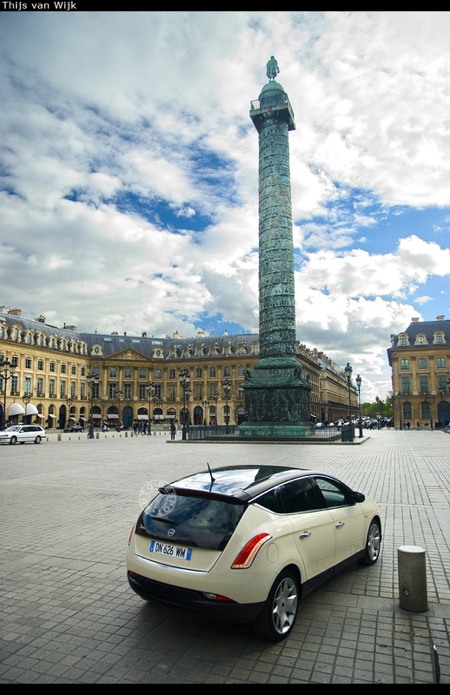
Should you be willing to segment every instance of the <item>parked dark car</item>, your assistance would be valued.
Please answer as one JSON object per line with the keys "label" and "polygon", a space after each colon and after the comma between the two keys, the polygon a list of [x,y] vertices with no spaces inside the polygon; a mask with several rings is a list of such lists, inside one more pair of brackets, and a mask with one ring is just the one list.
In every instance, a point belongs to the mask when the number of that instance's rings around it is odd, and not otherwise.
{"label": "parked dark car", "polygon": [[69,433],[76,432],[82,432],[84,431],[84,427],[81,425],[75,425],[67,429],[66,427],[64,430],[64,432],[71,432]]}

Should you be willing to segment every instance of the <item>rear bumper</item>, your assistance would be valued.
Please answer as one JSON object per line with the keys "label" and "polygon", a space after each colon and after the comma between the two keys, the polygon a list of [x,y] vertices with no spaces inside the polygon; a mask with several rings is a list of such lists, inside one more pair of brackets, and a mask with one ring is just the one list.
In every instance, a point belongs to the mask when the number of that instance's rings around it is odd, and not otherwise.
{"label": "rear bumper", "polygon": [[204,617],[228,622],[245,623],[249,622],[258,616],[264,608],[264,602],[245,604],[209,599],[201,592],[189,589],[182,588],[152,580],[137,574],[128,572],[128,579],[130,587],[143,599],[193,610]]}

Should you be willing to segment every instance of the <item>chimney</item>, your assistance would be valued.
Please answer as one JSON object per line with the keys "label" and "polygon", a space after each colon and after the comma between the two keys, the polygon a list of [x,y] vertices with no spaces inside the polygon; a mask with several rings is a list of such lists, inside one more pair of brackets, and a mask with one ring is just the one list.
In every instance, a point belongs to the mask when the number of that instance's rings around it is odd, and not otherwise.
{"label": "chimney", "polygon": [[419,321],[419,317],[414,317],[410,320],[414,323],[420,322]]}
{"label": "chimney", "polygon": [[18,308],[16,308],[8,310],[8,314],[13,315],[20,317],[21,317],[22,313],[22,310]]}
{"label": "chimney", "polygon": [[438,315],[436,318],[436,320],[441,321],[441,320],[445,320],[445,315]]}
{"label": "chimney", "polygon": [[42,314],[35,319],[38,322],[45,324],[46,323],[46,319]]}

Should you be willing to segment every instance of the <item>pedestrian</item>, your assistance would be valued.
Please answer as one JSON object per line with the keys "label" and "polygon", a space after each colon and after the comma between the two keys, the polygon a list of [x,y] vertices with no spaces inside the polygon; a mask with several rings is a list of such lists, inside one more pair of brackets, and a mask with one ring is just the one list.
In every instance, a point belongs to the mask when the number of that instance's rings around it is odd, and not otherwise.
{"label": "pedestrian", "polygon": [[171,441],[172,440],[176,439],[175,438],[176,431],[176,427],[174,423],[172,422],[170,426]]}

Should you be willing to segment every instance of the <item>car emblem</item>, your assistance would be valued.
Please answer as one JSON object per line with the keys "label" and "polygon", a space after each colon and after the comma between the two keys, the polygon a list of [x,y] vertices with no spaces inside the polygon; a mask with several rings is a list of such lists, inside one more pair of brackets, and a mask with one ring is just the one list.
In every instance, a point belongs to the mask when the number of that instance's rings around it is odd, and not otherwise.
{"label": "car emblem", "polygon": [[175,532],[175,529],[174,528],[170,528],[168,531],[168,535],[170,538],[174,536]]}

